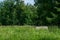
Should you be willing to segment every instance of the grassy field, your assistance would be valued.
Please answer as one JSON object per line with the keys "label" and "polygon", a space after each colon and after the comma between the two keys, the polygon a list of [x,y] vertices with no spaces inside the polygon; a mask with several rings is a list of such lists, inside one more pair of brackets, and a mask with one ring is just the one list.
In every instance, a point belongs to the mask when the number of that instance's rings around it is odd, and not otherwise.
{"label": "grassy field", "polygon": [[49,30],[43,29],[38,30],[34,27],[22,26],[0,26],[0,40],[60,40],[60,29],[56,28],[52,29],[54,28],[49,28]]}

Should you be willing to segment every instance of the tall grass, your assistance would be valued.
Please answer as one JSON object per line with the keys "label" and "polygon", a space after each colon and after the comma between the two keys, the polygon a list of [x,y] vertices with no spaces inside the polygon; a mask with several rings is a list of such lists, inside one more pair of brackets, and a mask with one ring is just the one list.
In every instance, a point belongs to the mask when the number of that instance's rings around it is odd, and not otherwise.
{"label": "tall grass", "polygon": [[[57,30],[53,31],[50,30],[52,29],[46,30],[47,29],[42,29],[38,30],[33,27],[30,27],[26,26],[28,27],[24,26],[23,27],[21,26],[22,27],[17,26],[13,26],[15,27],[11,26],[10,27],[8,26],[6,27],[0,27],[0,40],[60,40],[60,32],[59,28],[57,32]],[[56,31],[56,32],[55,33],[55,31]]]}

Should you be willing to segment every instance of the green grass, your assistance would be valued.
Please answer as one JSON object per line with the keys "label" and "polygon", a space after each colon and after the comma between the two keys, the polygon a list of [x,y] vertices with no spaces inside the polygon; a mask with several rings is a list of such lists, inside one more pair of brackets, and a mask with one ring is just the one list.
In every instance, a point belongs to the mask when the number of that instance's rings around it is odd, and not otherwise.
{"label": "green grass", "polygon": [[55,30],[54,28],[55,31],[51,30],[48,30],[44,29],[38,30],[33,27],[23,26],[3,26],[1,27],[0,28],[0,40],[60,40],[60,29]]}

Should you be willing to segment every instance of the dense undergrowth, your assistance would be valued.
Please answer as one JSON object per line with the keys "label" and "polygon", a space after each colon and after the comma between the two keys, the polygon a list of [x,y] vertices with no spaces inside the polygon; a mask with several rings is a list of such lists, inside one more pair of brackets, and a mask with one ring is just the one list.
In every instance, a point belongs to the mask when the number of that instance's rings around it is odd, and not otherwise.
{"label": "dense undergrowth", "polygon": [[21,27],[17,26],[19,27],[16,26],[12,27],[14,26],[9,26],[5,27],[1,26],[3,27],[0,27],[0,40],[60,40],[60,29],[56,28],[57,29],[53,28],[54,29],[50,28],[48,29],[50,30],[42,29],[38,30],[34,27],[25,27],[27,26],[22,27],[21,25]]}

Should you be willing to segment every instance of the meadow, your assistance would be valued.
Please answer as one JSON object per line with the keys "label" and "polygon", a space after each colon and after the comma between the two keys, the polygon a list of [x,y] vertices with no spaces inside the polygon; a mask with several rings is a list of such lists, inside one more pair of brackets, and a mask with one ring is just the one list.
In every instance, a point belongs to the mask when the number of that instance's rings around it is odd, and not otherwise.
{"label": "meadow", "polygon": [[60,40],[60,29],[56,28],[49,28],[48,30],[46,29],[41,29],[37,30],[35,27],[23,26],[0,26],[0,40]]}

